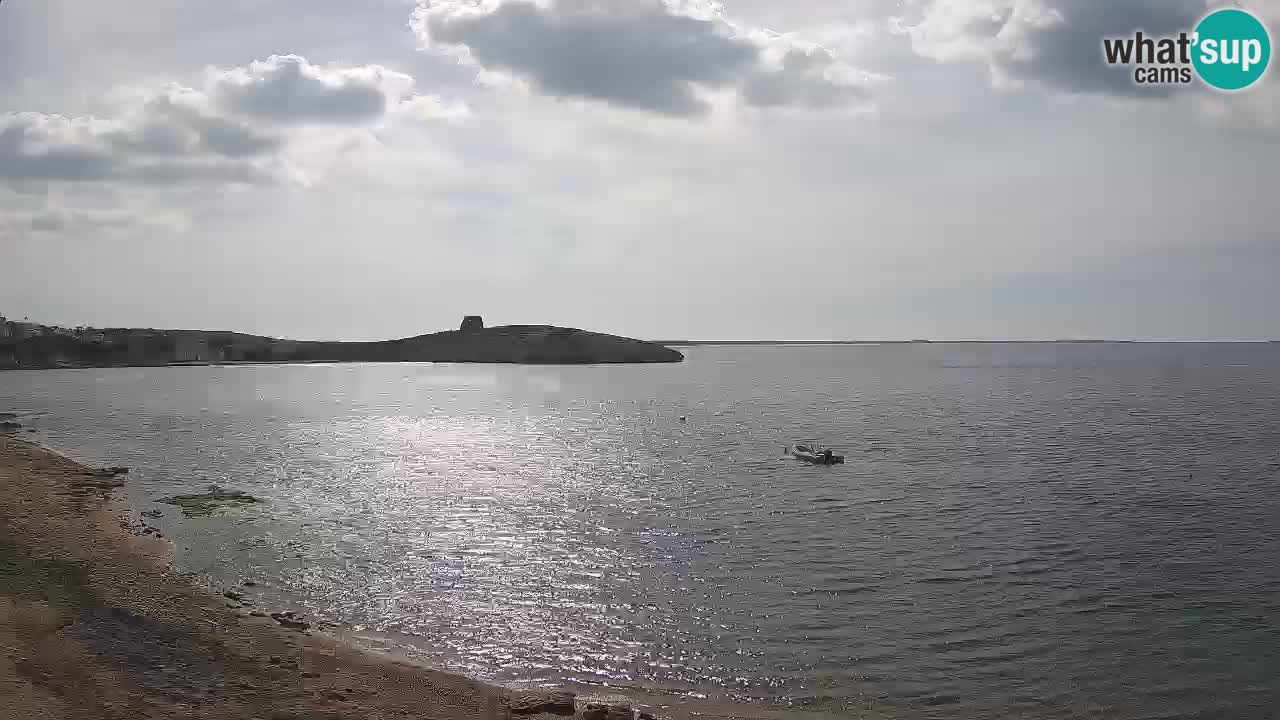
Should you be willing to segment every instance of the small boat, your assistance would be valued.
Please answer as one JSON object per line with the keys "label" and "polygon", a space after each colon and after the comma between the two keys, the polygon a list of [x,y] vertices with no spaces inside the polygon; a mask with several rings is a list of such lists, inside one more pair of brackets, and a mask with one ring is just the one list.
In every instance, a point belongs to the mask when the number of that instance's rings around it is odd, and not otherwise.
{"label": "small boat", "polygon": [[828,465],[835,464],[843,464],[845,460],[844,455],[836,455],[829,449],[816,444],[797,444],[790,449],[790,454],[796,459],[814,464]]}

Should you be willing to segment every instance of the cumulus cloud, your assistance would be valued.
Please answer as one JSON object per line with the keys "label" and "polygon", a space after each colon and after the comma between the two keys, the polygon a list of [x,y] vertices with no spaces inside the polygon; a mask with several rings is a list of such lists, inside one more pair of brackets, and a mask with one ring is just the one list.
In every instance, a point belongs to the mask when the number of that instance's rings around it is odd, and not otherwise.
{"label": "cumulus cloud", "polygon": [[763,69],[748,76],[742,87],[742,96],[748,104],[759,107],[774,107],[797,106],[821,108],[860,103],[870,99],[871,76],[842,62],[828,49],[812,44],[801,44],[779,36],[765,41],[762,57]]}
{"label": "cumulus cloud", "polygon": [[99,143],[103,126],[90,118],[69,118],[39,113],[10,113],[0,117],[0,178],[29,181],[60,180],[98,180],[109,176],[116,167],[113,158]]}
{"label": "cumulus cloud", "polygon": [[142,102],[141,106],[107,135],[108,142],[118,150],[149,155],[181,155],[208,154],[229,157],[248,157],[277,151],[285,142],[280,134],[254,126],[246,120],[225,115],[210,105],[204,93],[177,85],[169,85]]}
{"label": "cumulus cloud", "polygon": [[1127,71],[1105,65],[1101,49],[1101,38],[1130,35],[1139,29],[1149,35],[1172,34],[1192,28],[1208,9],[1205,0],[965,0],[931,0],[925,4],[918,22],[900,21],[901,30],[909,36],[913,49],[920,55],[940,61],[976,60],[988,63],[995,83],[1001,86],[1036,86],[1068,93],[1126,96],[1168,95],[1172,87],[1136,85]]}
{"label": "cumulus cloud", "polygon": [[599,100],[626,107],[679,116],[699,115],[708,109],[707,92],[731,91],[746,105],[761,107],[796,106],[824,107],[867,98],[865,75],[840,62],[829,50],[793,45],[787,38],[739,28],[715,8],[673,0],[422,0],[411,22],[423,48],[453,55],[487,73],[500,73],[523,80],[541,92],[554,96]]}
{"label": "cumulus cloud", "polygon": [[[273,174],[268,158],[232,156],[207,150],[208,144],[197,130],[178,120],[150,117],[138,125],[115,120],[25,112],[0,115],[0,180],[17,184],[33,182],[90,182],[113,181],[140,183],[200,182],[251,183],[269,180]],[[186,153],[180,151],[184,144],[191,145]]]}
{"label": "cumulus cloud", "polygon": [[463,102],[455,100],[447,101],[437,96],[431,95],[419,95],[402,101],[396,108],[397,112],[406,114],[422,120],[443,120],[453,122],[459,122],[467,119],[471,114],[470,108]]}
{"label": "cumulus cloud", "polygon": [[[199,88],[176,84],[116,91],[109,114],[75,116],[36,112],[0,112],[0,186],[24,195],[52,195],[67,187],[96,188],[108,191],[129,187],[153,192],[182,187],[265,186],[279,184],[311,185],[314,173],[351,145],[351,137],[369,134],[399,117],[457,122],[467,118],[466,104],[418,92],[413,77],[375,65],[359,66],[316,65],[299,56],[275,56],[234,69],[209,69]],[[35,214],[7,214],[1,223],[8,232],[69,233],[156,224],[155,217],[121,210],[61,208]]]}
{"label": "cumulus cloud", "polygon": [[266,183],[291,176],[285,154],[292,132],[302,125],[369,127],[397,112],[412,112],[416,117],[465,117],[465,105],[416,92],[412,77],[377,66],[315,66],[299,56],[275,56],[241,68],[208,71],[202,89],[173,84],[135,95],[112,117],[74,116],[28,112],[0,114],[0,179],[14,186],[32,182],[89,182],[112,181],[143,184],[222,183]]}
{"label": "cumulus cloud", "polygon": [[284,123],[325,123],[346,124],[370,122],[379,119],[401,101],[414,95],[414,81],[411,76],[376,65],[352,67],[313,64],[296,55],[285,55],[254,62],[243,68],[209,71],[208,92],[214,103],[232,113]]}

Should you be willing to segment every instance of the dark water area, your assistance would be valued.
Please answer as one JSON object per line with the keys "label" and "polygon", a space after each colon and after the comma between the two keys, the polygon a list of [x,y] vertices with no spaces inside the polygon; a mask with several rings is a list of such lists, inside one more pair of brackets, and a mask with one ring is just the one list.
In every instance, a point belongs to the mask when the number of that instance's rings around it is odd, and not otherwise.
{"label": "dark water area", "polygon": [[[223,584],[254,577],[261,597],[339,624],[368,642],[399,647],[413,657],[505,683],[643,690],[676,698],[741,701],[839,716],[949,718],[1280,718],[1280,344],[921,344],[883,346],[690,348],[684,364],[663,366],[545,367],[411,364],[160,368],[0,373],[0,410],[16,410],[42,441],[89,461],[133,466],[127,491],[136,509],[161,509],[180,564]],[[265,502],[208,517],[187,517],[155,500],[212,483],[252,493]],[[812,439],[846,452],[846,465],[813,468],[782,457],[783,446]]]}

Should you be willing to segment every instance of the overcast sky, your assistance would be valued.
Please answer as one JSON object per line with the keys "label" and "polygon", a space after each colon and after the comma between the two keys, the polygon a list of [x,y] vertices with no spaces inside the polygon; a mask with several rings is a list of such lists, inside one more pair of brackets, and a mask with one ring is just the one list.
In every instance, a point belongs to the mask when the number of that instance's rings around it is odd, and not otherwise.
{"label": "overcast sky", "polygon": [[[222,329],[313,339],[372,339],[439,331],[477,312],[490,324],[551,323],[647,338],[1005,338],[1280,339],[1280,73],[1272,69],[1257,88],[1227,96],[1197,86],[1139,93],[1125,71],[1101,64],[1100,36],[1190,29],[1207,8],[1197,0],[813,0],[501,0],[5,0],[0,5],[0,314],[54,323]],[[1247,6],[1280,28],[1280,0],[1256,0]]]}

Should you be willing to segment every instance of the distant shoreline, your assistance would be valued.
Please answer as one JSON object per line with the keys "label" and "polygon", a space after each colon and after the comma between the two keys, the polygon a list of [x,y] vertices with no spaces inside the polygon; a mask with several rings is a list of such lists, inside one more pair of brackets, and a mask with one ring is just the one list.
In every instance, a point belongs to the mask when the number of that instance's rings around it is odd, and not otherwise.
{"label": "distant shoreline", "polygon": [[227,332],[133,328],[63,328],[22,323],[6,323],[0,338],[0,369],[192,365],[217,364],[363,362],[453,362],[549,365],[676,363],[683,361],[682,353],[667,347],[627,337],[547,325],[519,325],[484,327],[479,317],[466,319],[461,328],[406,338],[368,342],[297,341]]}
{"label": "distant shoreline", "polygon": [[[22,370],[71,370],[144,367],[193,367],[283,365],[316,365],[382,363],[482,364],[563,366],[637,364],[680,362],[685,358],[671,348],[710,347],[760,347],[764,348],[869,346],[1030,345],[1280,345],[1280,340],[1087,340],[753,340],[690,340],[630,341],[642,347],[666,350],[674,354],[666,358],[658,357],[607,359],[579,355],[571,357],[532,356],[502,357],[502,353],[481,358],[452,356],[436,357],[415,357],[412,353],[407,357],[340,357],[247,359],[227,360],[206,359],[192,360],[158,360],[150,362],[83,362],[71,360],[26,364],[9,364],[0,359],[0,372]],[[315,343],[333,346],[358,346],[366,343]]]}
{"label": "distant shoreline", "polygon": [[1086,339],[1082,340],[880,340],[670,340],[650,341],[656,344],[671,347],[714,346],[788,346],[841,345],[949,345],[960,344],[983,345],[1034,344],[1280,344],[1280,340],[1135,340]]}

